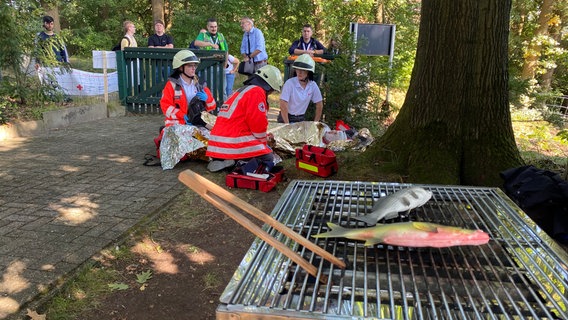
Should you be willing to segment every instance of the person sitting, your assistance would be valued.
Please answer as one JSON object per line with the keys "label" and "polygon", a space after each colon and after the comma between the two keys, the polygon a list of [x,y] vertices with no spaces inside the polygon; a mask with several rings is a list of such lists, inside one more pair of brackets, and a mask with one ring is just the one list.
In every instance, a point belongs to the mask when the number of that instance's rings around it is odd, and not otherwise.
{"label": "person sitting", "polygon": [[289,55],[295,55],[308,54],[312,56],[315,54],[324,54],[325,47],[317,40],[312,37],[313,32],[312,28],[310,24],[304,24],[302,31],[302,36],[297,40],[293,42],[289,49]]}
{"label": "person sitting", "polygon": [[216,108],[216,103],[210,90],[204,83],[200,82],[196,74],[197,67],[200,62],[199,58],[190,50],[184,49],[176,53],[173,58],[172,66],[174,70],[168,79],[162,92],[162,96],[160,100],[160,106],[162,111],[165,116],[165,125],[166,127],[178,124],[191,124],[197,126],[209,127],[201,118],[201,111],[205,110],[209,112]]}
{"label": "person sitting", "polygon": [[300,122],[305,120],[305,114],[310,102],[314,103],[316,107],[314,121],[320,121],[322,115],[323,105],[323,100],[321,92],[317,84],[313,79],[313,75],[315,70],[315,63],[309,54],[301,54],[294,62],[292,67],[297,75],[288,79],[284,84],[279,103],[280,108],[280,112],[277,119],[278,123],[291,123]]}
{"label": "person sitting", "polygon": [[216,121],[211,131],[206,154],[212,159],[207,168],[212,172],[219,171],[234,165],[236,160],[262,162],[269,170],[274,164],[274,155],[268,144],[268,117],[267,117],[269,106],[267,98],[269,94],[281,91],[283,80],[279,69],[271,65],[265,65],[258,70],[248,79],[244,82],[244,86],[235,91],[221,107],[218,113]]}

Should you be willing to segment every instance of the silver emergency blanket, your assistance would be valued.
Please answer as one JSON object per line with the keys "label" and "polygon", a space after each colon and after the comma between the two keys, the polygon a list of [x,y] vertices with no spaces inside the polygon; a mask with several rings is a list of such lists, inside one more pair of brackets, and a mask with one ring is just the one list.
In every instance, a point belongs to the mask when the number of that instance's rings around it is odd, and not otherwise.
{"label": "silver emergency blanket", "polygon": [[210,113],[203,111],[201,114],[201,116],[202,120],[212,128],[214,125],[216,121],[216,116]]}
{"label": "silver emergency blanket", "polygon": [[313,145],[317,146],[324,147],[323,138],[324,134],[330,130],[329,126],[322,122],[305,121],[291,124],[275,123],[269,123],[268,133],[272,133],[275,141],[275,149],[285,151],[294,154],[296,148],[300,148],[305,144]]}
{"label": "silver emergency blanket", "polygon": [[160,147],[160,157],[162,169],[167,170],[171,169],[187,154],[206,147],[205,143],[201,140],[208,141],[209,139],[209,132],[206,128],[189,125],[173,125],[175,126],[165,127]]}
{"label": "silver emergency blanket", "polygon": [[[374,138],[367,127],[355,132],[355,134],[351,137],[347,137],[330,141],[326,144],[328,148],[334,151],[344,151],[348,149],[364,152],[369,145],[374,141]],[[331,130],[333,131],[328,132],[324,138],[328,137],[336,130]]]}
{"label": "silver emergency blanket", "polygon": [[295,154],[295,149],[300,148],[305,144],[326,147],[334,151],[344,151],[349,149],[362,152],[375,140],[367,127],[357,131],[351,136],[345,131],[333,130],[326,124],[322,122],[305,121],[291,124],[273,123],[269,123],[269,127],[268,132],[273,134],[275,142],[275,149]]}
{"label": "silver emergency blanket", "polygon": [[[289,124],[270,122],[267,131],[273,135],[275,143],[273,149],[292,154],[295,154],[295,149],[300,148],[306,144],[322,147],[326,147],[334,151],[344,151],[349,149],[362,152],[375,140],[367,127],[357,131],[353,136],[349,136],[345,131],[333,130],[326,124],[322,122],[306,121]],[[216,116],[206,112],[202,112],[202,119],[212,127],[215,124]]]}

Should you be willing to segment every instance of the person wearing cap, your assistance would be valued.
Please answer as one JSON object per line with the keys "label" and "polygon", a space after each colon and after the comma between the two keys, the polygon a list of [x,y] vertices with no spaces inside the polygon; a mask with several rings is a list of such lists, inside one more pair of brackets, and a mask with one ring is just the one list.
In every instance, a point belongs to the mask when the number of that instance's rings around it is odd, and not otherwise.
{"label": "person wearing cap", "polygon": [[277,121],[281,123],[291,123],[305,121],[305,114],[310,102],[314,103],[316,107],[314,121],[320,121],[322,115],[323,105],[323,100],[321,92],[317,84],[313,79],[313,75],[315,70],[315,63],[309,54],[302,54],[293,63],[292,67],[297,75],[288,79],[284,84],[279,103],[280,108],[280,112],[278,116]]}
{"label": "person wearing cap", "polygon": [[200,82],[196,73],[197,67],[200,62],[199,58],[190,50],[184,49],[174,55],[172,63],[173,71],[164,87],[160,101],[160,106],[162,111],[165,116],[165,126],[171,126],[181,124],[191,124],[197,126],[208,126],[201,118],[201,113],[202,109],[209,112],[216,108],[216,103],[211,92],[204,82]]}
{"label": "person wearing cap", "polygon": [[156,19],[154,23],[155,34],[151,35],[148,39],[148,48],[174,48],[173,41],[173,37],[165,33],[165,26],[162,20]]}
{"label": "person wearing cap", "polygon": [[268,97],[272,92],[281,92],[282,82],[282,77],[279,69],[271,65],[266,65],[259,69],[244,82],[244,86],[235,91],[223,104],[220,109],[217,118],[210,135],[206,155],[212,159],[207,168],[213,172],[219,171],[234,165],[237,160],[249,161],[253,159],[266,164],[266,168],[271,168],[274,163],[274,155],[268,144]]}
{"label": "person wearing cap", "polygon": [[244,32],[241,44],[240,50],[242,57],[242,61],[247,61],[252,60],[254,63],[254,70],[255,72],[267,64],[268,56],[266,51],[265,40],[264,36],[261,30],[255,27],[252,19],[248,17],[243,17],[240,24],[243,31]]}

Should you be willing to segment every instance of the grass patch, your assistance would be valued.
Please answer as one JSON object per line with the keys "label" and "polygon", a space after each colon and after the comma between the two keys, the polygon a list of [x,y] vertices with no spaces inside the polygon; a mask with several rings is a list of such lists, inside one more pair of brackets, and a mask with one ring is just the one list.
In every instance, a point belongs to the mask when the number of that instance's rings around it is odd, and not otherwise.
{"label": "grass patch", "polygon": [[102,266],[97,263],[93,263],[83,266],[78,274],[64,286],[61,290],[51,301],[46,307],[44,311],[49,314],[49,319],[58,319],[62,320],[71,319],[77,319],[80,314],[85,311],[99,306],[99,301],[106,295],[110,293],[108,284],[115,282],[120,278],[120,273],[116,270]]}
{"label": "grass patch", "polygon": [[219,278],[217,274],[213,273],[208,273],[204,276],[203,280],[205,284],[205,289],[215,288],[221,284],[221,280]]}

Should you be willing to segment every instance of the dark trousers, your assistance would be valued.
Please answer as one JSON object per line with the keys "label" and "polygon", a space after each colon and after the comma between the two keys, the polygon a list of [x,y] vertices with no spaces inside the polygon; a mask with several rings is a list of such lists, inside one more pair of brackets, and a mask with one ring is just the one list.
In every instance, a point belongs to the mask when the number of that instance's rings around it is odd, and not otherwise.
{"label": "dark trousers", "polygon": [[[305,121],[305,115],[296,115],[288,114],[289,123],[292,123]],[[277,122],[280,123],[284,123],[284,121],[280,112],[277,118]]]}

